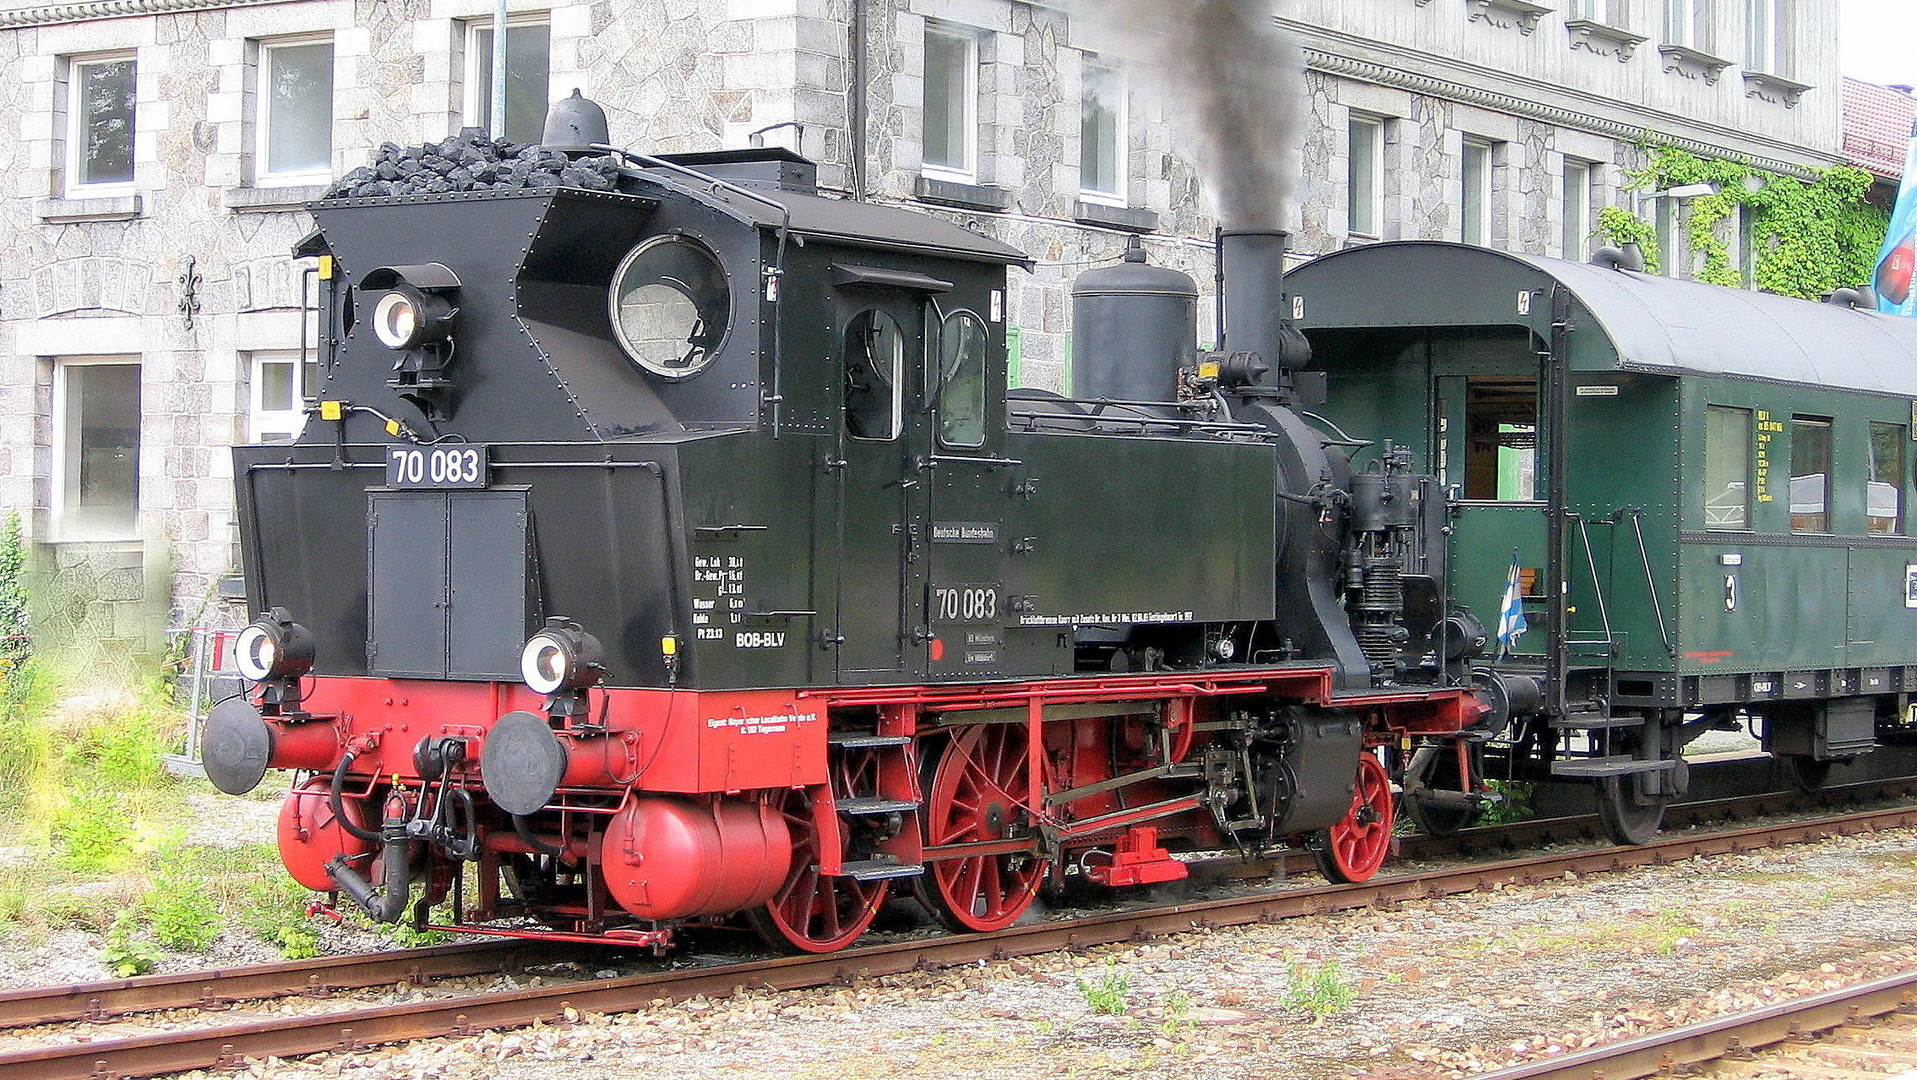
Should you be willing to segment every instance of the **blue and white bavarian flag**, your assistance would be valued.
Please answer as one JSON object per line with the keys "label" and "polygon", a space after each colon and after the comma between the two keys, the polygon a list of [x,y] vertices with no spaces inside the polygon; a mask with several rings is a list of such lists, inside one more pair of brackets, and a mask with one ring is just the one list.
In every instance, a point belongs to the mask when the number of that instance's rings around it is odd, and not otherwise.
{"label": "blue and white bavarian flag", "polygon": [[1917,246],[1917,123],[1914,126],[1898,193],[1890,218],[1888,230],[1880,251],[1874,281],[1879,311],[1908,316],[1917,314]]}
{"label": "blue and white bavarian flag", "polygon": [[1500,608],[1496,635],[1498,644],[1498,654],[1501,659],[1514,649],[1518,638],[1527,628],[1523,607],[1520,567],[1517,552],[1514,551]]}

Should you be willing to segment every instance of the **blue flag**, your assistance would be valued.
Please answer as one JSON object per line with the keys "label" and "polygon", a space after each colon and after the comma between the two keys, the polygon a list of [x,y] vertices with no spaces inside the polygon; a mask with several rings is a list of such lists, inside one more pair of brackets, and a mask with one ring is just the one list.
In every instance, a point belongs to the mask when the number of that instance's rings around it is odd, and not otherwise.
{"label": "blue flag", "polygon": [[1496,635],[1500,658],[1510,653],[1515,647],[1517,640],[1527,629],[1523,608],[1523,597],[1521,583],[1521,573],[1517,552],[1514,551],[1507,577],[1507,583],[1501,603]]}
{"label": "blue flag", "polygon": [[1879,255],[1874,281],[1880,311],[1908,316],[1917,314],[1917,288],[1913,288],[1913,278],[1917,273],[1917,127],[1914,123],[1911,143],[1907,153],[1897,198],[1889,220],[1889,227]]}

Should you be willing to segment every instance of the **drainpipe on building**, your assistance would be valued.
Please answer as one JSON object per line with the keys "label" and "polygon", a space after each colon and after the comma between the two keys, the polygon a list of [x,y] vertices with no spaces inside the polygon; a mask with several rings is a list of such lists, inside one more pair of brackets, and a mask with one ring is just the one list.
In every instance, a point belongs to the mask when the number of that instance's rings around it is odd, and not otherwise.
{"label": "drainpipe on building", "polygon": [[848,104],[849,134],[849,179],[855,200],[865,201],[867,197],[866,176],[866,105],[867,81],[866,0],[851,0],[851,73]]}
{"label": "drainpipe on building", "polygon": [[505,128],[507,47],[506,49],[507,0],[496,0],[492,22],[493,34],[492,48],[490,134],[495,139],[503,138]]}

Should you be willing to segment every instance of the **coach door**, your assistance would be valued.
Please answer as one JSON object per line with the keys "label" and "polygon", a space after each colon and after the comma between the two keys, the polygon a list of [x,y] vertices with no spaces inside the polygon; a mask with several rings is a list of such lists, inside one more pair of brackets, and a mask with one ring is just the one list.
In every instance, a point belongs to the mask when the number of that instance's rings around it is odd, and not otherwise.
{"label": "coach door", "polygon": [[[1434,379],[1435,466],[1442,483],[1459,498],[1451,539],[1449,601],[1477,612],[1495,635],[1500,612],[1505,608],[1514,564],[1519,596],[1527,598],[1533,630],[1540,630],[1541,592],[1546,564],[1546,458],[1540,443],[1539,382],[1534,373],[1480,371],[1469,374],[1438,373]],[[1545,634],[1534,633],[1511,644],[1511,652],[1541,653]],[[1535,368],[1535,356],[1520,354],[1519,361]]]}
{"label": "coach door", "polygon": [[846,682],[912,678],[923,674],[915,597],[922,593],[928,485],[919,463],[931,450],[931,420],[919,402],[925,351],[925,306],[920,293],[861,280],[842,288],[840,373],[843,405],[838,441],[839,474],[837,631],[839,680]]}

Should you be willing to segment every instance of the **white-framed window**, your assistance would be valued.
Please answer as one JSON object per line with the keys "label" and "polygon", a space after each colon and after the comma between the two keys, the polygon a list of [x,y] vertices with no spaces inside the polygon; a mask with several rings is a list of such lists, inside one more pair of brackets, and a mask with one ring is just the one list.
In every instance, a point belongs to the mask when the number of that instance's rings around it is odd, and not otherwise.
{"label": "white-framed window", "polygon": [[320,373],[317,358],[309,355],[303,364],[299,350],[256,351],[250,354],[249,427],[250,441],[258,443],[287,442],[297,437],[306,420],[305,400],[317,393]]}
{"label": "white-framed window", "polygon": [[979,55],[977,33],[969,28],[927,22],[924,39],[925,60],[922,161],[926,172],[969,182],[976,178]]}
{"label": "white-framed window", "polygon": [[1623,26],[1626,15],[1627,0],[1571,0],[1567,13],[1570,20],[1585,20],[1609,26]]}
{"label": "white-framed window", "polygon": [[1563,257],[1569,260],[1582,260],[1586,254],[1592,229],[1591,218],[1591,196],[1592,166],[1588,162],[1565,158],[1562,174],[1563,228]]}
{"label": "white-framed window", "polygon": [[137,60],[130,54],[71,59],[68,66],[66,185],[69,193],[99,195],[130,189],[134,175]]}
{"label": "white-framed window", "polygon": [[1756,288],[1756,266],[1761,241],[1758,229],[1758,209],[1747,204],[1740,204],[1737,208],[1737,261],[1742,288],[1751,289]]}
{"label": "white-framed window", "polygon": [[1492,148],[1490,143],[1466,138],[1462,153],[1461,240],[1465,243],[1483,246],[1489,244],[1491,237],[1491,170]]}
{"label": "white-framed window", "polygon": [[334,47],[330,37],[262,41],[258,45],[256,98],[255,179],[260,185],[321,184],[331,178]]}
{"label": "white-framed window", "polygon": [[1382,236],[1384,124],[1380,119],[1353,115],[1348,120],[1347,234],[1374,238]]}
{"label": "white-framed window", "polygon": [[1711,0],[1664,0],[1662,38],[1666,43],[1708,52],[1710,47]]}
{"label": "white-framed window", "polygon": [[[543,136],[545,117],[550,98],[550,24],[545,14],[511,18],[506,25],[505,109],[504,138],[517,142],[539,142]],[[493,29],[489,20],[474,20],[467,25],[464,115],[469,126],[492,130]]]}
{"label": "white-framed window", "polygon": [[1082,113],[1081,126],[1081,191],[1086,197],[1100,201],[1123,202],[1125,198],[1127,131],[1126,85],[1123,75],[1118,69],[1088,60],[1082,69],[1081,86]]}
{"label": "white-framed window", "polygon": [[1789,62],[1786,27],[1789,12],[1786,0],[1746,0],[1746,47],[1745,64],[1748,69],[1766,74],[1786,75]]}
{"label": "white-framed window", "polygon": [[1654,199],[1653,210],[1653,222],[1660,259],[1659,271],[1666,277],[1682,277],[1685,257],[1679,249],[1681,241],[1678,227],[1679,201],[1668,197]]}
{"label": "white-framed window", "polygon": [[54,537],[62,541],[131,539],[138,537],[141,376],[140,359],[130,356],[56,357],[53,372],[54,481],[51,494]]}

